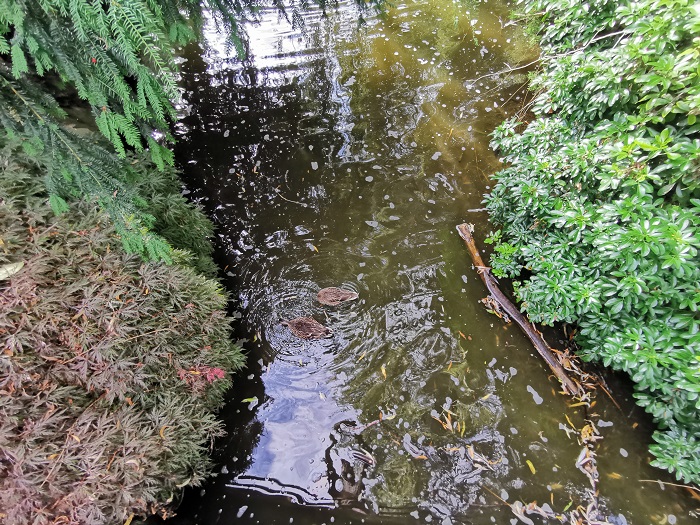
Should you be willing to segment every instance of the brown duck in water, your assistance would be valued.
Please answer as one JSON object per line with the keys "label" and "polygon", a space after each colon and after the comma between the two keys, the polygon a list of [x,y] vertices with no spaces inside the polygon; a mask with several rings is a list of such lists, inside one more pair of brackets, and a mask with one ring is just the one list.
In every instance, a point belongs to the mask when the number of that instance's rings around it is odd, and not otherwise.
{"label": "brown duck in water", "polygon": [[300,317],[289,320],[283,320],[281,324],[288,327],[293,334],[298,337],[304,339],[318,339],[331,337],[333,332],[329,328],[324,326],[311,317]]}
{"label": "brown duck in water", "polygon": [[354,300],[358,298],[358,294],[352,291],[335,287],[321,289],[318,293],[317,298],[320,303],[325,305],[334,306],[344,302]]}

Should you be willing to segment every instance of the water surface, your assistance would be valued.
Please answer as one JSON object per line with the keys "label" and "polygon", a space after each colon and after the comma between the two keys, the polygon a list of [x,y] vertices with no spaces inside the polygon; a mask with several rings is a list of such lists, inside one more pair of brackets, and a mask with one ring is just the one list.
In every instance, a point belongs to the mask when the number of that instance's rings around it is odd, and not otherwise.
{"label": "water surface", "polygon": [[[525,72],[497,73],[533,61],[538,54],[517,25],[508,22],[509,3],[416,1],[396,3],[383,18],[370,16],[362,26],[352,5],[344,4],[329,19],[312,10],[304,15],[305,32],[280,22],[274,12],[263,12],[260,25],[250,27],[252,58],[244,64],[226,54],[223,42],[212,32],[206,49],[192,49],[182,67],[185,93],[178,154],[191,196],[204,206],[217,225],[220,256],[239,314],[251,362],[222,414],[230,434],[215,444],[219,475],[200,490],[189,492],[177,518],[184,523],[517,523],[508,503],[536,501],[557,510],[586,503],[587,478],[574,465],[581,449],[569,425],[581,427],[589,416],[605,436],[600,446],[601,504],[614,523],[692,523],[691,504],[681,489],[638,481],[663,475],[647,466],[648,425],[631,403],[624,385],[615,385],[622,412],[601,396],[589,414],[558,393],[557,385],[520,331],[491,314],[478,302],[486,293],[454,228],[463,221],[474,223],[480,242],[490,230],[480,204],[499,161],[488,145],[488,134],[505,118],[523,109]],[[281,320],[310,315],[333,330],[333,338],[306,342],[293,336]],[[332,308],[318,304],[315,293],[326,286],[341,286],[358,292],[358,301]]]}

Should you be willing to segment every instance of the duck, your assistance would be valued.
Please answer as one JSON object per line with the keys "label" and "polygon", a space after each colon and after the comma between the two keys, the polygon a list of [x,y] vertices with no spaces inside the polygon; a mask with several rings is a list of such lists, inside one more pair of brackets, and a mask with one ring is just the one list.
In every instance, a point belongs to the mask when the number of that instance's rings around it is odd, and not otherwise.
{"label": "duck", "polygon": [[330,306],[335,306],[339,304],[357,299],[359,295],[353,291],[335,287],[328,287],[320,290],[317,295],[317,300],[322,304]]}
{"label": "duck", "polygon": [[311,317],[299,317],[288,320],[283,320],[281,324],[288,327],[293,334],[298,337],[304,339],[319,339],[332,337],[333,333],[331,329],[321,324]]}

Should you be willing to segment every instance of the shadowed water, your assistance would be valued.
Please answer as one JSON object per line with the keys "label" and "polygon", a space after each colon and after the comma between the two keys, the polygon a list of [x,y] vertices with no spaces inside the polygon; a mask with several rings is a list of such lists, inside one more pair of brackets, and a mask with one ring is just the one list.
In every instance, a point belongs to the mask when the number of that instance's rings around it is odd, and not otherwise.
{"label": "shadowed water", "polygon": [[[176,519],[183,523],[516,523],[509,503],[534,501],[558,511],[585,503],[588,480],[575,465],[581,448],[569,426],[584,426],[584,409],[569,406],[546,368],[518,329],[487,312],[478,301],[486,293],[454,228],[460,222],[474,222],[479,243],[490,230],[480,204],[499,161],[488,145],[488,135],[498,123],[522,109],[526,68],[510,74],[497,72],[532,62],[538,56],[517,25],[508,22],[509,5],[499,2],[416,1],[391,6],[383,18],[370,16],[363,26],[353,6],[343,4],[332,17],[313,10],[304,15],[306,31],[291,28],[271,12],[263,12],[260,25],[250,27],[252,58],[244,64],[226,55],[224,42],[212,31],[206,49],[190,49],[182,66],[184,92],[178,154],[192,199],[201,203],[216,223],[220,256],[242,323],[250,363],[223,413],[229,435],[215,444],[219,475],[202,488],[188,493]],[[601,395],[589,416],[605,436],[598,450],[602,507],[613,523],[693,523],[691,501],[681,489],[638,481],[663,476],[648,466],[648,427],[623,385],[612,384],[622,410]],[[310,341],[297,338],[280,321],[308,315],[334,330],[330,339]],[[338,285],[359,293],[358,301],[326,308],[315,300],[319,288]]]}

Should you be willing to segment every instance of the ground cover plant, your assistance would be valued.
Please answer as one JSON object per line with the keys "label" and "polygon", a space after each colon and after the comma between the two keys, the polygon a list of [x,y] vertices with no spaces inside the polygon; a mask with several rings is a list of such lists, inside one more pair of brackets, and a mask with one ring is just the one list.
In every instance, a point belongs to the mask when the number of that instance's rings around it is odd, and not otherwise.
{"label": "ground cover plant", "polygon": [[[230,383],[230,372],[243,365],[243,355],[231,339],[226,297],[219,284],[195,270],[200,257],[181,249],[173,250],[173,258],[181,264],[144,263],[139,257],[125,253],[110,221],[94,202],[78,201],[58,217],[52,211],[42,179],[42,162],[27,158],[20,149],[7,147],[0,152],[0,504],[3,522],[15,524],[74,523],[87,524],[124,523],[133,515],[144,515],[161,510],[186,485],[199,483],[208,472],[211,440],[222,431],[214,413]],[[163,191],[164,198],[172,200],[178,218],[199,213]],[[149,188],[163,188],[173,183],[163,173],[150,169],[149,177],[166,179],[147,183]],[[171,218],[155,209],[155,227],[166,234]],[[167,236],[172,244],[187,248],[187,239]],[[194,249],[208,250],[197,237]]]}
{"label": "ground cover plant", "polygon": [[506,167],[495,175],[496,185],[486,199],[492,220],[501,227],[489,240],[495,244],[491,263],[496,274],[515,277],[516,294],[532,320],[550,324],[560,321],[577,324],[581,356],[628,373],[635,384],[637,402],[651,414],[658,426],[651,449],[656,466],[667,469],[685,482],[700,483],[700,257],[700,17],[698,3],[689,0],[593,1],[584,3],[555,0],[524,0],[520,5],[542,44],[541,70],[530,83],[536,92],[529,121],[507,120],[493,134],[493,145],[502,155]]}

